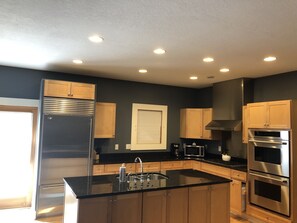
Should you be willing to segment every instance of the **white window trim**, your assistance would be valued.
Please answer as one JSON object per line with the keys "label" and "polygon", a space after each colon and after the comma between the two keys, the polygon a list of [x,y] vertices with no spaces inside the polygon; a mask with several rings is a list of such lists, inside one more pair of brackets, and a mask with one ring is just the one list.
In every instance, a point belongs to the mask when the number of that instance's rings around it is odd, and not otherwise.
{"label": "white window trim", "polygon": [[[142,104],[133,103],[132,106],[132,115],[131,136],[131,150],[166,150],[167,148],[167,114],[168,106],[162,105]],[[141,144],[137,143],[137,129],[138,115],[137,115],[139,110],[158,111],[162,112],[161,139],[161,143],[157,144],[148,144],[150,143],[145,144]]]}

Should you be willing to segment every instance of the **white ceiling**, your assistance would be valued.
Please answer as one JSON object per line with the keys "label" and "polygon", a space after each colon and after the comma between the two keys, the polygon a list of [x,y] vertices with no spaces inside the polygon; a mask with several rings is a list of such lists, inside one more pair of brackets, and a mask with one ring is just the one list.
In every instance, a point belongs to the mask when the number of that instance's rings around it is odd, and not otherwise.
{"label": "white ceiling", "polygon": [[[297,70],[297,0],[291,0],[155,0],[13,0],[0,0],[0,64],[10,66],[65,72],[118,79],[178,86],[199,88],[211,85],[212,83],[242,77],[260,77],[290,71]],[[104,36],[104,42],[97,44],[90,42],[87,38],[94,33]],[[164,55],[154,55],[153,50],[158,47],[162,47],[168,52]],[[276,61],[270,63],[264,62],[263,58],[270,55],[278,57]],[[207,56],[214,57],[215,61],[211,63],[205,63],[201,60]],[[72,60],[77,58],[81,59],[85,62],[81,65],[72,64]],[[230,73],[220,73],[219,69],[225,66],[230,69]],[[139,67],[149,69],[147,74],[138,74]],[[200,77],[195,82],[188,79],[193,73]],[[208,79],[207,76],[214,76],[214,79]]]}

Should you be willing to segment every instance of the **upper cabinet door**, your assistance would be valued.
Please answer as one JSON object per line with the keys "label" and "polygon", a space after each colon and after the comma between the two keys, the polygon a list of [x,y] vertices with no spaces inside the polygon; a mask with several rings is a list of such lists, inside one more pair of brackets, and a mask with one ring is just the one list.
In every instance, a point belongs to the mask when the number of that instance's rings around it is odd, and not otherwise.
{"label": "upper cabinet door", "polygon": [[276,101],[268,102],[267,105],[267,127],[269,128],[286,129],[290,129],[291,127],[290,116],[291,118],[290,109],[291,101],[289,100],[286,100],[282,101]]}
{"label": "upper cabinet door", "polygon": [[262,103],[252,103],[247,105],[248,111],[249,111],[248,118],[248,128],[266,128],[266,103],[264,102],[260,102]]}
{"label": "upper cabinet door", "polygon": [[211,130],[207,130],[206,131],[205,126],[212,121],[212,108],[184,108],[186,109],[181,109],[180,114],[180,136],[181,138],[202,139],[213,139],[213,133]]}
{"label": "upper cabinet door", "polygon": [[113,138],[115,137],[115,133],[116,113],[116,104],[114,103],[103,103],[98,102],[96,105],[95,125],[95,132],[94,137],[97,138]]}
{"label": "upper cabinet door", "polygon": [[210,108],[206,109],[202,109],[203,124],[202,127],[202,134],[204,139],[212,139],[212,132],[211,130],[207,130],[206,131],[205,126],[212,121],[212,109]]}
{"label": "upper cabinet door", "polygon": [[73,98],[82,99],[88,99],[92,100],[95,99],[95,86],[94,84],[78,83],[72,82],[71,85],[71,90],[72,96]]}
{"label": "upper cabinet door", "polygon": [[283,129],[290,129],[291,127],[291,100],[284,100],[280,101],[276,101],[256,103],[252,103],[247,105],[248,107],[248,128],[260,128]]}
{"label": "upper cabinet door", "polygon": [[191,138],[193,139],[198,138],[202,138],[202,110],[200,109],[181,109],[180,114],[180,137],[183,138]]}
{"label": "upper cabinet door", "polygon": [[59,97],[66,97],[66,98],[71,96],[71,82],[62,81],[50,80],[45,80],[44,83],[44,96]]}
{"label": "upper cabinet door", "polygon": [[72,82],[63,81],[51,80],[45,80],[44,83],[44,96],[57,97],[70,98],[81,99],[85,99],[94,100],[95,98],[95,85],[93,84],[82,83]]}

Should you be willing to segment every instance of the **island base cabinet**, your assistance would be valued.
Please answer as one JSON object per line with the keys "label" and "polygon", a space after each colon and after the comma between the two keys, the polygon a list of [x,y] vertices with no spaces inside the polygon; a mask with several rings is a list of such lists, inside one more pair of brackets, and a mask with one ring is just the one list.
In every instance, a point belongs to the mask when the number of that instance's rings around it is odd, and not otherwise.
{"label": "island base cabinet", "polygon": [[166,223],[187,223],[188,221],[188,188],[178,188],[180,189],[175,189],[167,190],[167,197],[166,216],[167,220]]}
{"label": "island base cabinet", "polygon": [[113,195],[112,208],[111,223],[121,223],[125,222],[130,223],[141,223],[142,213],[142,194],[140,193],[132,193],[130,194],[126,194],[114,196]]}
{"label": "island base cabinet", "polygon": [[79,199],[74,195],[68,185],[65,188],[65,198],[64,223],[149,223],[153,222],[162,223],[229,223],[230,213],[230,187],[229,183],[224,183],[205,186],[184,187],[174,189],[150,191],[145,192],[121,194],[117,195]]}
{"label": "island base cabinet", "polygon": [[[78,223],[110,223],[110,205],[112,201],[112,197],[98,197],[100,198],[80,199],[79,202]],[[69,221],[65,222],[65,216],[64,218],[64,223],[72,223]],[[68,216],[72,214],[68,214],[67,216]]]}
{"label": "island base cabinet", "polygon": [[[79,199],[78,204],[78,208],[77,221],[74,212],[64,215],[64,223],[75,223],[73,222],[82,223],[121,223],[125,222],[134,223],[141,223],[142,201],[142,193],[132,193],[130,194],[119,195],[113,196],[102,197],[83,199]],[[68,204],[67,206],[70,212],[70,209]],[[69,199],[67,203],[69,204]]]}
{"label": "island base cabinet", "polygon": [[211,218],[210,219],[210,223],[219,223],[217,222],[224,223],[229,223],[230,221],[230,185],[228,184],[216,184],[218,185],[214,185],[210,186],[210,192],[211,196],[210,203],[210,213]]}
{"label": "island base cabinet", "polygon": [[160,191],[144,192],[143,195],[143,223],[149,223],[153,222],[164,223],[187,223],[188,215],[188,188],[181,188],[177,189],[165,190]]}
{"label": "island base cabinet", "polygon": [[230,223],[230,188],[229,184],[218,184],[218,185],[191,187],[189,189],[189,223]]}
{"label": "island base cabinet", "polygon": [[143,223],[150,223],[155,222],[162,223],[166,223],[166,203],[167,191],[165,190],[159,190],[161,191],[144,192],[143,195]]}
{"label": "island base cabinet", "polygon": [[209,221],[210,210],[208,210],[209,204],[209,198],[210,196],[209,191],[209,187],[207,186],[199,186],[195,187],[190,187],[189,190],[189,223],[208,223]]}

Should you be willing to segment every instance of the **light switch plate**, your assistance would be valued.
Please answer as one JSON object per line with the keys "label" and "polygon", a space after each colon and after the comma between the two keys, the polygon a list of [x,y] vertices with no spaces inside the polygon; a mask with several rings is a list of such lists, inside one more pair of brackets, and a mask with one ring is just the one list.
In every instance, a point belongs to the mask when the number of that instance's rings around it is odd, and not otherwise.
{"label": "light switch plate", "polygon": [[119,144],[115,144],[115,150],[119,150]]}
{"label": "light switch plate", "polygon": [[126,150],[131,150],[131,144],[126,144]]}

